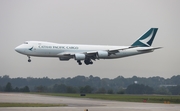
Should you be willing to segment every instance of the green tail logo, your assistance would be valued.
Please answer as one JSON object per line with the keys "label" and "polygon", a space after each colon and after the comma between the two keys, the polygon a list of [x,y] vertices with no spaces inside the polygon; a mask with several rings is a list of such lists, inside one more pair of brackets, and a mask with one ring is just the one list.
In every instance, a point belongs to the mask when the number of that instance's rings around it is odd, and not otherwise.
{"label": "green tail logo", "polygon": [[150,47],[151,46],[155,36],[158,29],[159,28],[152,28],[150,29],[136,41],[130,46],[138,47],[136,46],[143,47]]}
{"label": "green tail logo", "polygon": [[32,47],[28,49],[30,50],[31,52],[33,48],[34,47]]}

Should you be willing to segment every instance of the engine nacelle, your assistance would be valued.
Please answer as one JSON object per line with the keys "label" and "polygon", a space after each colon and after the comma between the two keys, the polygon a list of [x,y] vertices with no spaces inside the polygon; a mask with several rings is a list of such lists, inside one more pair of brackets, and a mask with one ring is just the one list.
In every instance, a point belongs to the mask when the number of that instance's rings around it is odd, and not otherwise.
{"label": "engine nacelle", "polygon": [[59,60],[62,61],[67,61],[71,58],[67,57],[59,57]]}
{"label": "engine nacelle", "polygon": [[98,58],[105,58],[109,56],[108,52],[106,51],[98,51],[97,54]]}
{"label": "engine nacelle", "polygon": [[75,60],[85,60],[85,56],[86,58],[85,54],[75,54]]}

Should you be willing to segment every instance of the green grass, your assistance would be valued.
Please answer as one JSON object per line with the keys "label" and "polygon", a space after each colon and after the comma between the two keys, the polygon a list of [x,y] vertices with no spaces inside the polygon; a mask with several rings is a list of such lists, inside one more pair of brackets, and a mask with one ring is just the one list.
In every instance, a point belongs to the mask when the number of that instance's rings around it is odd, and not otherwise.
{"label": "green grass", "polygon": [[49,104],[35,103],[0,103],[0,107],[53,107],[66,106],[65,104]]}
{"label": "green grass", "polygon": [[96,99],[111,100],[119,101],[132,102],[143,102],[145,99],[147,103],[164,103],[166,101],[170,101],[168,102],[173,103],[180,104],[180,96],[164,95],[131,95],[123,94],[125,95],[115,94],[86,94],[86,96],[80,96],[80,94],[69,94],[53,93],[36,93],[34,94],[39,94],[53,96],[61,96],[70,97],[85,98],[91,98]]}

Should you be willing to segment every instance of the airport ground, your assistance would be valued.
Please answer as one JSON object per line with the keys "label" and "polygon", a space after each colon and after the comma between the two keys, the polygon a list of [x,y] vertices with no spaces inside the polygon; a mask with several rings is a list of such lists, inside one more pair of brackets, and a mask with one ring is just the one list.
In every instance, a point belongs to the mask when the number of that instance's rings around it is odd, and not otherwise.
{"label": "airport ground", "polygon": [[55,96],[39,95],[35,94],[15,93],[0,93],[0,103],[41,103],[60,104],[65,104],[68,106],[58,107],[0,107],[0,111],[50,111],[48,110],[55,111],[83,111],[86,109],[88,109],[88,111],[130,111],[179,111],[180,109],[180,105],[178,104],[173,104],[153,103],[148,103],[128,102],[122,102],[116,101],[102,100],[83,98],[79,98],[63,97]]}

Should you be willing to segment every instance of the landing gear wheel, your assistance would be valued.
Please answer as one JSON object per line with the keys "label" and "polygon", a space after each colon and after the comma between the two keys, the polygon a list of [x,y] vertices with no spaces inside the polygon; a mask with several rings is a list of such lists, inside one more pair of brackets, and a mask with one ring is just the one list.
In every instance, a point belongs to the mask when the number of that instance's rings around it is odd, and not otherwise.
{"label": "landing gear wheel", "polygon": [[92,59],[86,59],[88,60],[84,60],[84,63],[87,65],[92,64],[94,63],[90,60]]}
{"label": "landing gear wheel", "polygon": [[77,64],[82,65],[82,62],[79,60],[76,61],[79,63]]}
{"label": "landing gear wheel", "polygon": [[31,62],[30,56],[28,56],[28,62]]}

